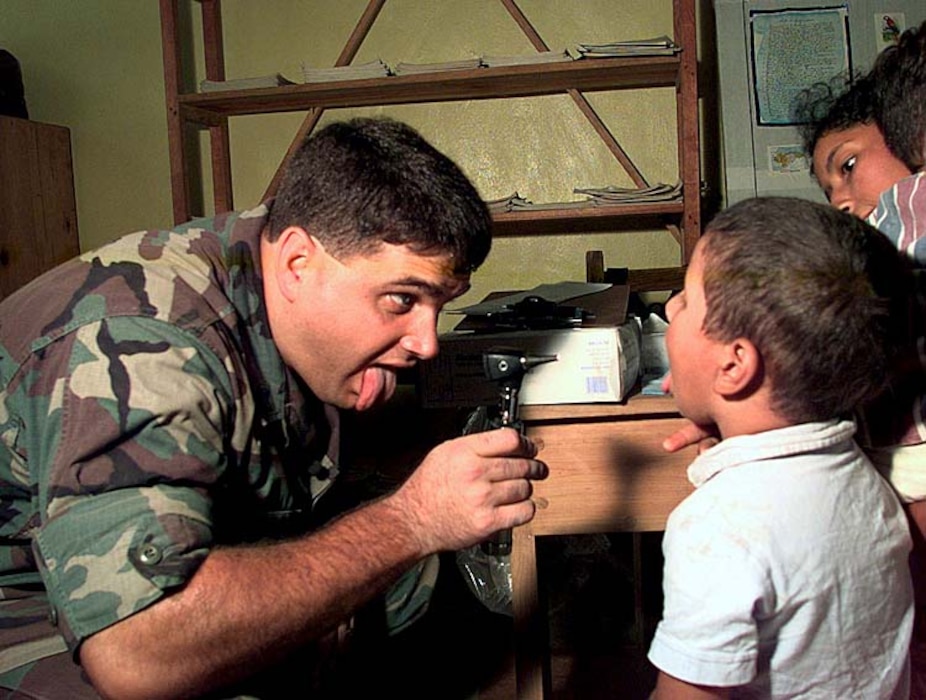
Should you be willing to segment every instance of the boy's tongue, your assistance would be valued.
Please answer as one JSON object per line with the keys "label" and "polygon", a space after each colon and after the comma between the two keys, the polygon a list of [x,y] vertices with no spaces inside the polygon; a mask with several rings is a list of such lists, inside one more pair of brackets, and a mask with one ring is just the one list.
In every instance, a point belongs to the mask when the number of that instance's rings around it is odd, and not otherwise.
{"label": "boy's tongue", "polygon": [[356,410],[361,411],[366,410],[377,404],[388,400],[393,394],[396,382],[394,373],[379,367],[371,367],[364,370],[361,377],[361,386],[358,399],[355,406]]}

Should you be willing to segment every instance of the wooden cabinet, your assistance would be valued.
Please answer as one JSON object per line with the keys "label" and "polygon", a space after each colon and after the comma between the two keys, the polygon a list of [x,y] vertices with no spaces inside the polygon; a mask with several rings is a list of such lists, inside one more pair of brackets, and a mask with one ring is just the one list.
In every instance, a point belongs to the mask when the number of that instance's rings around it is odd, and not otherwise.
{"label": "wooden cabinet", "polygon": [[0,300],[45,271],[79,253],[79,247],[69,128],[0,115]]}
{"label": "wooden cabinet", "polygon": [[[309,111],[280,169],[292,151],[314,127],[324,109],[335,108],[569,94],[638,188],[649,185],[584,97],[584,92],[624,90],[674,86],[676,95],[677,147],[682,198],[674,201],[637,204],[615,204],[583,208],[553,206],[494,214],[495,236],[554,235],[585,231],[644,230],[666,226],[680,245],[679,268],[687,264],[701,229],[700,175],[695,0],[672,0],[675,42],[682,50],[673,56],[587,59],[565,62],[490,67],[419,74],[206,93],[182,92],[181,50],[176,0],[160,0],[174,219],[179,223],[192,217],[190,198],[192,171],[184,133],[188,125],[209,130],[212,158],[214,204],[217,212],[232,209],[228,119],[235,116],[285,112]],[[201,0],[206,76],[209,80],[225,80],[220,0]],[[370,0],[335,65],[349,65],[386,0]],[[545,43],[513,0],[499,0],[538,51],[548,50]],[[279,170],[266,191],[272,195],[280,174]]]}

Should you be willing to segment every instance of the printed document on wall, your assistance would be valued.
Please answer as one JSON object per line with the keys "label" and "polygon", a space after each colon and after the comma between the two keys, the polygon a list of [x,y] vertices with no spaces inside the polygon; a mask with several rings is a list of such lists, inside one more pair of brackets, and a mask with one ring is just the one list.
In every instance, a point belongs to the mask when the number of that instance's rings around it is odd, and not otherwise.
{"label": "printed document on wall", "polygon": [[803,90],[818,82],[826,82],[838,75],[851,73],[851,62],[848,33],[848,7],[840,6],[750,12],[756,117],[758,125],[789,125],[795,123],[791,110],[794,98]]}

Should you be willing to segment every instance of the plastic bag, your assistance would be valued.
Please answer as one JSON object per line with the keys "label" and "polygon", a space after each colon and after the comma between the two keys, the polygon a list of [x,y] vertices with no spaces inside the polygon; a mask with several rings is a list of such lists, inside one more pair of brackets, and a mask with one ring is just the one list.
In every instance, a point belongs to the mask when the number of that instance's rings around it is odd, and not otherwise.
{"label": "plastic bag", "polygon": [[[456,559],[458,567],[469,589],[481,603],[493,612],[512,616],[512,589],[510,547],[499,554],[497,548],[485,545],[492,543],[482,543],[457,552]],[[463,430],[463,435],[486,431],[495,426],[487,408],[483,406],[474,410],[468,417]]]}
{"label": "plastic bag", "polygon": [[457,564],[469,589],[481,603],[493,612],[512,616],[512,584],[510,555],[499,555],[486,553],[481,545],[475,545],[467,549],[458,551],[456,555]]}

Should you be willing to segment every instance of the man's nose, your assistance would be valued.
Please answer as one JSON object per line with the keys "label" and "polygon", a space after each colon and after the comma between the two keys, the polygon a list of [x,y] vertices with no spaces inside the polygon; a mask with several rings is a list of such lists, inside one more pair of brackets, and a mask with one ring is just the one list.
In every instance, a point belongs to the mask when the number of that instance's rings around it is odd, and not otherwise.
{"label": "man's nose", "polygon": [[674,316],[678,306],[678,296],[676,295],[668,299],[666,303],[665,308],[667,320],[671,323],[673,316]]}
{"label": "man's nose", "polygon": [[437,315],[428,313],[420,315],[409,328],[406,334],[400,342],[401,347],[407,352],[419,359],[424,360],[432,359],[438,355],[437,321]]}

